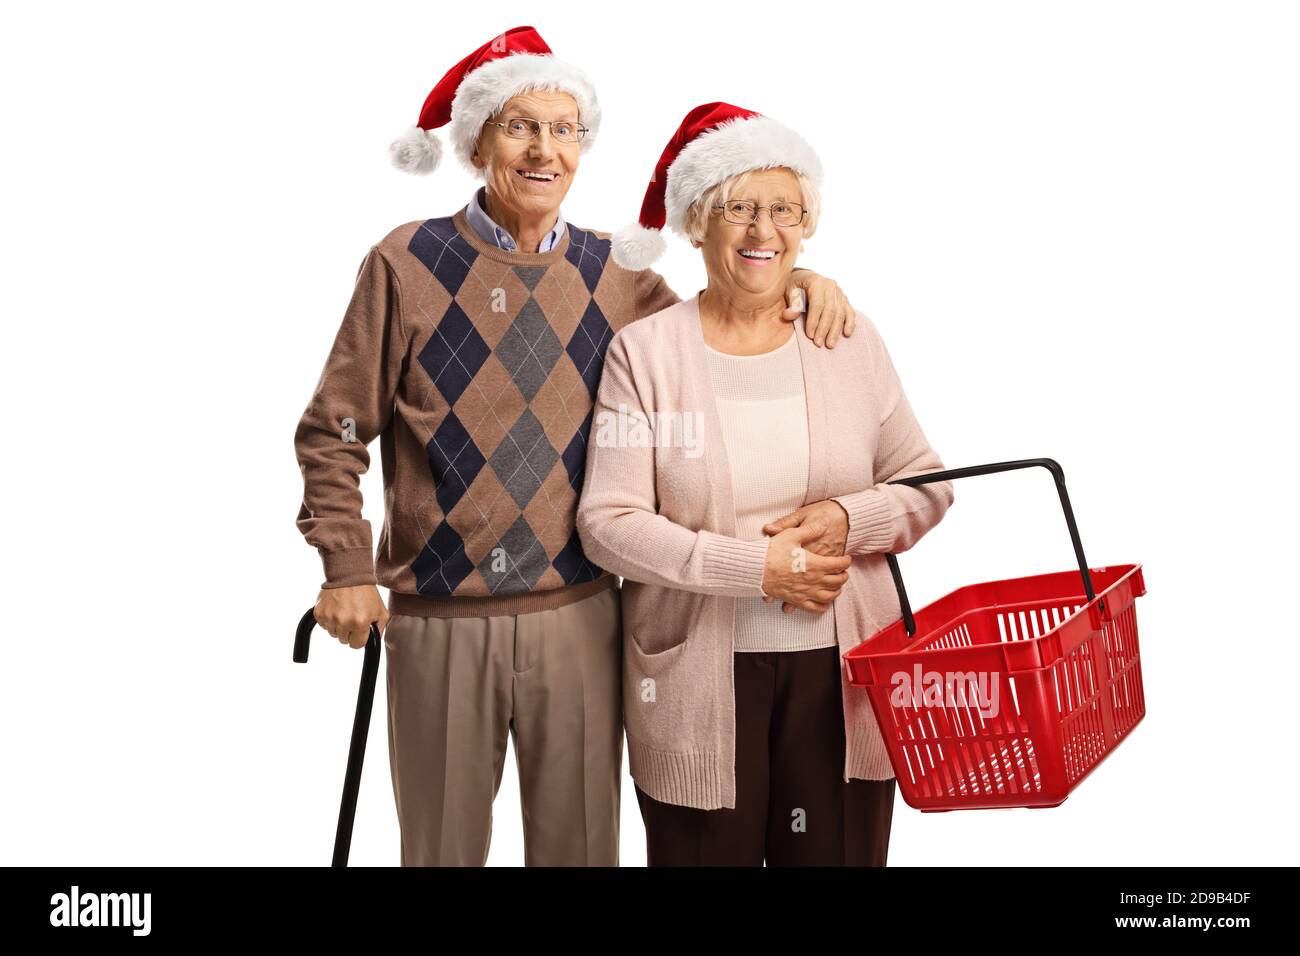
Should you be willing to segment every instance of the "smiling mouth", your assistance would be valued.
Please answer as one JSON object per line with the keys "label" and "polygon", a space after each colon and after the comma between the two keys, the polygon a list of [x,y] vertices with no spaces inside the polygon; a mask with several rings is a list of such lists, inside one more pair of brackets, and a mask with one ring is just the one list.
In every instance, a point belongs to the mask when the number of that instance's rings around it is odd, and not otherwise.
{"label": "smiling mouth", "polygon": [[778,254],[775,250],[767,249],[739,249],[737,252],[739,256],[747,261],[761,264],[772,261],[776,258]]}
{"label": "smiling mouth", "polygon": [[544,183],[548,183],[556,181],[559,177],[559,173],[551,171],[524,169],[515,169],[516,174],[522,178],[531,182]]}

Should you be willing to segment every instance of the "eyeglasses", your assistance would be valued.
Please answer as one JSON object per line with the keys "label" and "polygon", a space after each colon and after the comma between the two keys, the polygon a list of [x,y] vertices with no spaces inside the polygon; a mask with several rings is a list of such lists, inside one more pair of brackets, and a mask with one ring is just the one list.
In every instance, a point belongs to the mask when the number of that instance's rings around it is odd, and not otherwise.
{"label": "eyeglasses", "polygon": [[732,200],[722,204],[717,204],[712,208],[723,210],[724,219],[733,224],[748,225],[756,221],[759,210],[767,209],[774,225],[782,227],[791,227],[799,225],[807,214],[807,210],[800,204],[791,202],[778,202],[768,205],[759,205],[753,202],[744,200]]}
{"label": "eyeglasses", "polygon": [[581,141],[589,129],[571,121],[541,121],[526,117],[511,117],[505,122],[488,121],[485,125],[497,126],[503,128],[507,136],[515,139],[526,140],[539,136],[542,125],[549,126],[552,137],[560,143],[571,144]]}

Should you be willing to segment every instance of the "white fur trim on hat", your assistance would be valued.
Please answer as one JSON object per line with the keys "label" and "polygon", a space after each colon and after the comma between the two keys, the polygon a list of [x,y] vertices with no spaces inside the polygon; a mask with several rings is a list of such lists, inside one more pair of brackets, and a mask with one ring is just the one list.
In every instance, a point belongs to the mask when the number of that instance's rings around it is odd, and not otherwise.
{"label": "white fur trim on hat", "polygon": [[805,140],[791,129],[767,117],[728,120],[689,142],[669,167],[665,192],[666,224],[679,234],[685,236],[686,215],[691,205],[708,189],[739,173],[777,167],[787,167],[803,173],[819,186],[822,179],[822,168],[817,154]]}
{"label": "white fur trim on hat", "polygon": [[465,167],[477,175],[482,175],[470,162],[484,123],[501,109],[510,98],[528,89],[566,92],[577,101],[580,123],[589,129],[579,147],[582,153],[587,152],[595,141],[601,118],[601,112],[593,84],[581,70],[548,54],[514,53],[487,63],[468,74],[458,87],[452,103],[452,118],[450,124],[450,141],[457,156]]}
{"label": "white fur trim on hat", "polygon": [[433,130],[425,130],[413,124],[389,145],[390,160],[395,167],[405,172],[422,175],[430,173],[436,169],[439,164],[442,153],[442,145]]}
{"label": "white fur trim on hat", "polygon": [[646,227],[638,223],[632,223],[617,231],[612,238],[612,256],[616,264],[625,269],[632,271],[639,271],[647,268],[663,255],[666,249],[666,242],[660,230]]}

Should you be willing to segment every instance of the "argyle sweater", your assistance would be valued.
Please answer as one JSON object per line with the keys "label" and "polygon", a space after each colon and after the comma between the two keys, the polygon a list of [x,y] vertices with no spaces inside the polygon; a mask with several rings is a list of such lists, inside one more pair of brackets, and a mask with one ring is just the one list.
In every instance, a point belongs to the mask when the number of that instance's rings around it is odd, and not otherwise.
{"label": "argyle sweater", "polygon": [[[455,216],[404,223],[370,248],[358,272],[355,289],[321,376],[295,433],[295,448],[305,487],[296,525],[322,556],[326,588],[378,583],[390,589],[392,612],[445,617],[515,614],[561,606],[612,585],[616,579],[585,557],[574,526],[595,396],[608,342],[621,327],[680,301],[657,273],[625,271],[610,258],[609,234],[568,226],[560,241],[548,253],[509,253],[483,241],[459,211]],[[368,444],[380,438],[386,514],[375,554],[369,522],[363,519],[359,477],[369,466]]]}

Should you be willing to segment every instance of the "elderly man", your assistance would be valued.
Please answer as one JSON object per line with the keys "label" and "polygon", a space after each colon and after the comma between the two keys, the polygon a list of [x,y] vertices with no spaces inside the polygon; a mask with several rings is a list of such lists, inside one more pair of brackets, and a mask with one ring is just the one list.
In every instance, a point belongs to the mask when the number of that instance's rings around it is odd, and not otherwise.
{"label": "elderly man", "polygon": [[[342,643],[363,647],[371,621],[383,628],[387,664],[389,750],[404,865],[483,865],[509,736],[516,742],[527,865],[617,865],[622,752],[620,611],[617,578],[586,558],[574,527],[594,400],[607,344],[621,327],[680,301],[658,274],[615,264],[609,235],[566,223],[559,207],[599,129],[601,109],[585,74],[556,59],[532,27],[519,27],[497,37],[452,68],[427,97],[418,123],[390,146],[394,165],[421,174],[436,168],[442,148],[431,130],[447,125],[457,157],[486,181],[466,207],[451,216],[399,225],[368,251],[331,353],[294,438],[305,487],[297,526],[322,556],[325,578],[315,611],[317,620]],[[808,292],[808,335],[829,346],[852,331],[853,311],[835,284],[806,271],[795,274],[786,293]],[[386,515],[375,558],[359,490],[371,440],[381,436]],[[387,608],[376,585],[391,590]]]}

